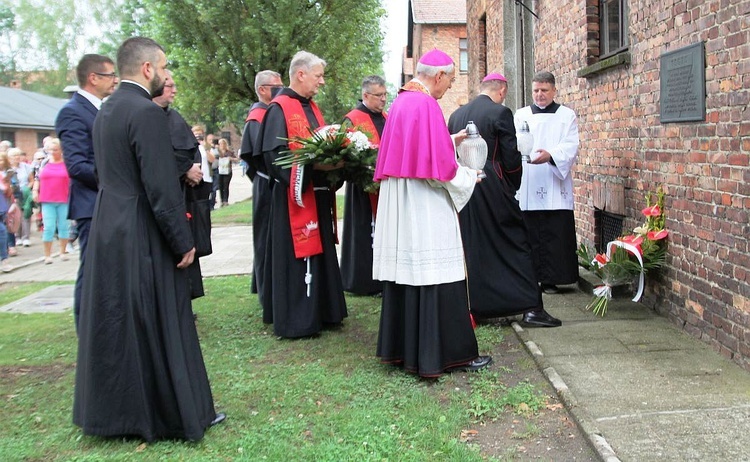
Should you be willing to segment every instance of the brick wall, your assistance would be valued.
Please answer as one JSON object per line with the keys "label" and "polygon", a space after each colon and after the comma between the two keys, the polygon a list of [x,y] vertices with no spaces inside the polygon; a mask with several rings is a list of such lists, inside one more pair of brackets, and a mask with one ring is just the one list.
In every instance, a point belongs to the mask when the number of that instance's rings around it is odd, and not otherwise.
{"label": "brick wall", "polygon": [[[643,222],[640,213],[646,192],[663,184],[667,193],[666,212],[670,236],[667,267],[649,278],[643,303],[662,312],[687,332],[711,345],[715,350],[750,370],[750,250],[748,246],[750,197],[750,0],[629,0],[629,64],[621,64],[585,78],[577,76],[581,69],[598,61],[598,24],[590,18],[598,13],[597,0],[539,0],[532,3],[540,19],[535,21],[535,69],[552,71],[557,77],[558,101],[577,111],[582,143],[575,175],[577,230],[580,242],[594,242],[594,184],[618,183],[624,185],[627,230]],[[706,44],[706,121],[661,124],[660,119],[660,54],[702,41]],[[511,2],[468,1],[470,42],[478,16],[486,11],[488,32],[500,9]],[[488,62],[502,57],[502,51],[488,42]]]}
{"label": "brick wall", "polygon": [[54,130],[46,131],[39,131],[28,129],[20,129],[15,131],[15,146],[19,148],[27,154],[27,158],[30,162],[34,154],[40,146],[39,147],[37,140],[39,132],[44,133],[45,136],[56,136]]}
{"label": "brick wall", "polygon": [[[466,24],[445,24],[415,25],[413,53],[417,59],[434,48],[438,48],[450,55],[458,67],[459,61],[459,38],[466,38]],[[455,82],[452,86],[438,102],[447,120],[451,113],[461,105],[468,102],[468,73],[460,73],[457,69]]]}
{"label": "brick wall", "polygon": [[504,73],[503,66],[504,43],[503,39],[503,17],[505,13],[501,7],[502,0],[468,0],[467,5],[467,26],[471,31],[471,36],[469,42],[469,64],[470,78],[468,91],[471,99],[479,93],[479,84],[484,76],[491,72],[497,72]]}

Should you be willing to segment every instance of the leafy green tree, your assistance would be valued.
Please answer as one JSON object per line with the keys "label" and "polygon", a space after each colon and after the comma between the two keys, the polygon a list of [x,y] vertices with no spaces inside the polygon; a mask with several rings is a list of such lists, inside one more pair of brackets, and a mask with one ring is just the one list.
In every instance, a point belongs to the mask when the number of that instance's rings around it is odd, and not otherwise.
{"label": "leafy green tree", "polygon": [[24,89],[43,92],[55,96],[64,96],[63,89],[69,82],[70,62],[76,50],[76,41],[83,33],[85,18],[77,13],[76,0],[58,0],[54,2],[46,2],[35,0],[19,0],[12,11],[14,27],[10,31],[13,35],[9,40],[14,60],[11,72],[15,71],[14,79],[22,76],[17,73],[22,64],[29,70],[43,70],[47,72],[25,74]]}
{"label": "leafy green tree", "polygon": [[249,106],[257,99],[253,87],[256,73],[266,68],[282,73],[282,79],[288,83],[288,67],[292,56],[302,48],[326,59],[326,86],[316,99],[330,123],[337,121],[356,103],[362,76],[382,72],[382,37],[378,22],[384,13],[379,0],[140,0],[143,12],[148,12],[148,19],[142,19],[143,33],[150,35],[165,46],[180,92],[178,107],[188,120],[206,122],[209,132],[227,120],[241,127]]}
{"label": "leafy green tree", "polygon": [[13,77],[16,70],[16,61],[13,44],[13,39],[15,31],[15,14],[11,7],[4,4],[0,4],[0,83],[7,85]]}

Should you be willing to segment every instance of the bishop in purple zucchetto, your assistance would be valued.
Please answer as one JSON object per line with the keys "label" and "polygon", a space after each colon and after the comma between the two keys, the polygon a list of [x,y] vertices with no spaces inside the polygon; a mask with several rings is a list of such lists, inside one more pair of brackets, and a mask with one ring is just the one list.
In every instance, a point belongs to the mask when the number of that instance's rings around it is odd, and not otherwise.
{"label": "bishop in purple zucchetto", "polygon": [[419,60],[419,63],[430,66],[438,67],[443,66],[451,65],[454,61],[449,55],[444,52],[440,50],[435,48],[422,56]]}
{"label": "bishop in purple zucchetto", "polygon": [[498,73],[491,73],[484,77],[482,81],[483,82],[484,82],[496,80],[500,81],[507,82],[507,80],[502,74]]}

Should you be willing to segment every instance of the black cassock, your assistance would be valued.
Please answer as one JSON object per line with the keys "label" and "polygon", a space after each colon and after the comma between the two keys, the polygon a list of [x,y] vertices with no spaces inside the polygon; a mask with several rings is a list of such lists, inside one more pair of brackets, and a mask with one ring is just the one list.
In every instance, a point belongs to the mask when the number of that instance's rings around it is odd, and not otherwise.
{"label": "black cassock", "polygon": [[199,441],[212,420],[216,417],[209,383],[192,314],[187,271],[175,268],[181,256],[194,247],[169,137],[167,117],[145,90],[124,81],[101,109],[94,124],[93,135],[99,190],[93,216],[84,272],[74,399],[73,420],[86,434],[104,436],[137,436],[147,441],[175,438]]}
{"label": "black cassock", "polygon": [[[315,195],[323,253],[308,258],[311,276],[310,293],[308,297],[305,276],[308,266],[306,260],[295,257],[291,231],[287,197],[289,193],[290,171],[272,164],[281,152],[287,150],[287,130],[282,108],[272,102],[265,116],[261,130],[261,146],[272,183],[271,203],[264,269],[263,318],[266,323],[273,323],[275,335],[290,338],[308,336],[320,332],[325,324],[339,324],[347,316],[347,312],[335,246],[335,238],[332,220],[332,207],[334,203],[334,191],[325,179],[325,175],[313,169],[311,165],[305,167],[305,188],[310,180],[316,188]],[[288,87],[279,92],[300,100],[311,127],[317,128],[317,123],[308,100],[300,96]]]}
{"label": "black cassock", "polygon": [[517,146],[512,110],[492,101],[487,95],[481,95],[455,111],[449,118],[449,131],[454,134],[466,127],[469,120],[474,122],[488,146],[488,158],[484,168],[487,177],[476,186],[469,202],[459,214],[459,218],[467,268],[471,312],[480,317],[502,317],[516,315],[542,307],[541,291],[537,283],[528,234],[515,193],[521,183],[522,165]]}
{"label": "black cassock", "polygon": [[[168,119],[169,127],[177,168],[177,172],[186,201],[207,200],[210,193],[211,185],[203,182],[193,187],[185,183],[185,175],[195,163],[200,164],[201,158],[197,140],[192,132],[191,128],[180,114],[171,108],[165,109]],[[205,296],[199,259],[196,257],[194,261],[187,269],[189,275],[191,298],[197,298]]]}
{"label": "black cassock", "polygon": [[[341,244],[341,272],[343,286],[345,291],[360,295],[368,295],[377,293],[382,291],[383,285],[381,281],[373,280],[372,274],[373,264],[373,249],[374,217],[369,194],[353,183],[347,182],[346,186],[343,225]],[[385,119],[382,113],[370,111],[364,104],[360,103],[356,108],[369,114],[377,131],[381,136],[385,123]]]}
{"label": "black cassock", "polygon": [[[270,211],[271,191],[268,178],[268,172],[264,162],[261,147],[257,145],[260,129],[260,122],[251,119],[244,126],[240,152],[240,156],[248,165],[247,174],[252,182],[253,199],[252,205],[253,241],[254,252],[253,257],[253,272],[251,286],[251,293],[258,293],[261,305],[263,305],[262,297],[264,280],[263,280],[268,224]],[[264,102],[255,102],[251,109],[268,107]]]}

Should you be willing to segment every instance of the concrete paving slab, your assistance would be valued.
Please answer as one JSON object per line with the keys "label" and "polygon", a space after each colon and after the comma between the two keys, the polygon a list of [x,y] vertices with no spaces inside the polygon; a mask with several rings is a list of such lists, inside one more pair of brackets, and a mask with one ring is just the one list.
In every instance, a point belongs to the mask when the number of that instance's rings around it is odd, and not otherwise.
{"label": "concrete paving slab", "polygon": [[0,307],[0,312],[17,313],[57,313],[64,312],[71,309],[73,305],[73,301],[74,285],[58,285],[50,286],[24,298]]}
{"label": "concrete paving slab", "polygon": [[558,376],[567,397],[565,401],[592,441],[603,437],[620,460],[649,461],[717,460],[750,461],[750,441],[747,436],[750,429],[750,374],[644,306],[622,298],[613,299],[608,313],[603,319],[584,309],[590,298],[589,292],[545,295],[545,307],[563,320],[563,327],[551,329],[523,328],[520,335],[542,352],[536,358],[547,374]]}
{"label": "concrete paving slab", "polygon": [[213,227],[211,236],[213,253],[200,259],[203,277],[209,277],[225,275],[250,274],[252,270],[253,259],[252,226],[233,226],[229,227]]}
{"label": "concrete paving slab", "polygon": [[631,461],[750,461],[750,453],[748,449],[747,422],[750,422],[750,407],[735,407],[704,410],[687,410],[679,412],[643,413],[627,416],[614,420],[597,422],[614,451],[624,460]]}

